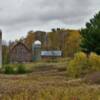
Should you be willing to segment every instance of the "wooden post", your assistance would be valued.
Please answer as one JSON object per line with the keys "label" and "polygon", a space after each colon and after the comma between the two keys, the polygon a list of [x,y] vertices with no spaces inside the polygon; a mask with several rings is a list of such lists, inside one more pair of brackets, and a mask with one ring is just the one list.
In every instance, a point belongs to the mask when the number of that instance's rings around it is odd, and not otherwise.
{"label": "wooden post", "polygon": [[0,29],[0,68],[2,68],[2,31]]}

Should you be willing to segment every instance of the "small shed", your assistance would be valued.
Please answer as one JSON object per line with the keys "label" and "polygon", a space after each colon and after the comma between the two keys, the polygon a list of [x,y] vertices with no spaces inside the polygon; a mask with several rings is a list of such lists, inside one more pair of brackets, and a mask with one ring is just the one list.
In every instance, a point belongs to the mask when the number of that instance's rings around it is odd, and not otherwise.
{"label": "small shed", "polygon": [[32,52],[24,43],[20,42],[16,43],[10,50],[10,55],[9,53],[10,58],[10,62],[13,63],[18,63],[18,62],[22,63],[27,62],[31,62],[32,60]]}
{"label": "small shed", "polygon": [[58,50],[55,51],[53,50],[49,51],[41,51],[41,57],[44,58],[57,58],[62,57],[62,51]]}

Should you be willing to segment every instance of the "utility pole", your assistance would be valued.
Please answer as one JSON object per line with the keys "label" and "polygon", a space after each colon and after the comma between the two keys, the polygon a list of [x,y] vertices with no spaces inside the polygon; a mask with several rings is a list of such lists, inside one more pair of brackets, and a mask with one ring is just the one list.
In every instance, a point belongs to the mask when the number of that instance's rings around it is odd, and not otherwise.
{"label": "utility pole", "polygon": [[0,68],[2,68],[2,31],[0,29]]}

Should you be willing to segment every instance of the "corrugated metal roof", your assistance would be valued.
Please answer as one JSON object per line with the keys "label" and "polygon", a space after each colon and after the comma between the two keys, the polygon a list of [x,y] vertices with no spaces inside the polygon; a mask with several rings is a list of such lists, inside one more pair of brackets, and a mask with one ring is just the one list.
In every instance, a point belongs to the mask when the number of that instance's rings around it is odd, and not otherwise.
{"label": "corrugated metal roof", "polygon": [[52,56],[50,57],[55,56],[57,57],[62,56],[62,51],[58,50],[60,51],[41,51],[41,56]]}

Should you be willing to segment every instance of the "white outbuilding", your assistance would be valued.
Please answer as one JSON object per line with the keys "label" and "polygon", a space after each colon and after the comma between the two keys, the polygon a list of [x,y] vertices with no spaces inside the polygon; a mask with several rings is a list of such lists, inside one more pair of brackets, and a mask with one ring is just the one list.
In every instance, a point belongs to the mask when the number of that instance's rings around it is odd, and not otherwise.
{"label": "white outbuilding", "polygon": [[0,68],[2,68],[2,31],[0,29]]}

